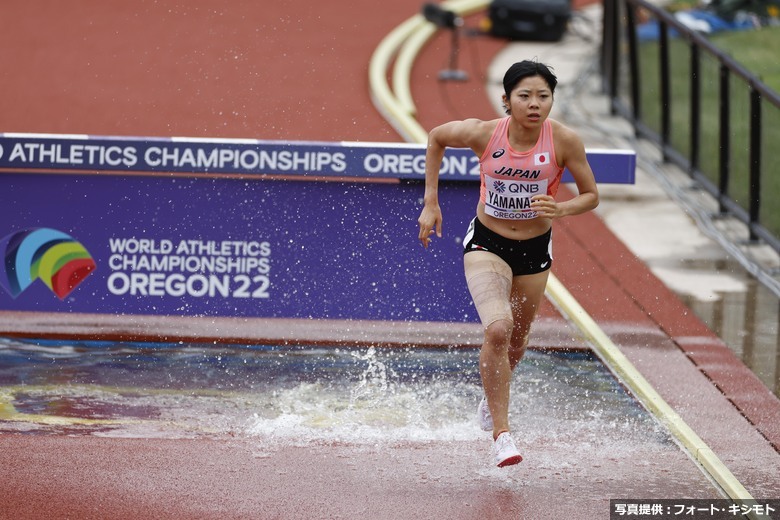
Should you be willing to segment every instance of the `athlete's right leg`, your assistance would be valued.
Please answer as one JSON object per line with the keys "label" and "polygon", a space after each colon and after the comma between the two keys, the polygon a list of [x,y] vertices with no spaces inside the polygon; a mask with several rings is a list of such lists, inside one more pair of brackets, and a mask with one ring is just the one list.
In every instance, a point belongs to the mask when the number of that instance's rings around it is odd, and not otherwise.
{"label": "athlete's right leg", "polygon": [[494,438],[502,431],[509,431],[508,410],[512,368],[509,359],[509,349],[513,326],[512,308],[510,300],[513,279],[511,268],[495,254],[483,251],[475,251],[464,254],[464,266],[468,287],[484,328],[484,337],[480,355],[480,370],[485,394],[493,421],[493,430]]}

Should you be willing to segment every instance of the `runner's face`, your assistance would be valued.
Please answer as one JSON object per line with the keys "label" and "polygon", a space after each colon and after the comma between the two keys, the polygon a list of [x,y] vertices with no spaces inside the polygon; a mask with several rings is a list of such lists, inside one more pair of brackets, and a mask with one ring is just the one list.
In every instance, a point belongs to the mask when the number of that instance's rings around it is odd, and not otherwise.
{"label": "runner's face", "polygon": [[508,100],[504,97],[504,102],[509,106],[511,116],[522,124],[527,124],[534,125],[541,124],[548,116],[552,108],[553,102],[553,95],[546,81],[540,76],[530,76],[522,79],[515,87],[512,91]]}

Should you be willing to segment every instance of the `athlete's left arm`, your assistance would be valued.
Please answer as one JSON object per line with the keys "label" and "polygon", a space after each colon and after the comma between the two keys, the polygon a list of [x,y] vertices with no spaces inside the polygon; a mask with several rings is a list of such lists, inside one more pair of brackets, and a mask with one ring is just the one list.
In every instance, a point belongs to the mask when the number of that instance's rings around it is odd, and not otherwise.
{"label": "athlete's left arm", "polygon": [[554,127],[554,138],[556,145],[556,158],[560,166],[567,168],[573,177],[578,188],[578,195],[569,200],[558,202],[548,195],[538,195],[533,198],[532,207],[542,217],[557,218],[584,213],[597,207],[599,202],[598,190],[593,172],[588,162],[584,146],[580,137],[572,130],[559,123],[555,122]]}

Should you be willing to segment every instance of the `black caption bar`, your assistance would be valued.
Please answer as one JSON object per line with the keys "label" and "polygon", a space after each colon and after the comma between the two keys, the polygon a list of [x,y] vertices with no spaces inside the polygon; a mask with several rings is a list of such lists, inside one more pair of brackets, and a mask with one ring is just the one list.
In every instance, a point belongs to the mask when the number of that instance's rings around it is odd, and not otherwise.
{"label": "black caption bar", "polygon": [[698,499],[612,499],[610,503],[610,520],[633,519],[641,520],[645,519],[660,520],[705,520],[766,519],[776,518],[780,520],[780,499],[756,500]]}

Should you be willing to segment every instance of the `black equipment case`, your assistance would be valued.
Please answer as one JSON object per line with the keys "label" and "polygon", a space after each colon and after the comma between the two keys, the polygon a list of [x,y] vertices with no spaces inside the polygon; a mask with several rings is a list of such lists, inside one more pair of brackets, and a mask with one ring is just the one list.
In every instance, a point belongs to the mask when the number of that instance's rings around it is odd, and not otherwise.
{"label": "black equipment case", "polygon": [[497,37],[519,40],[558,41],[562,38],[571,15],[571,0],[493,0],[489,6],[488,14],[490,23],[490,34]]}

